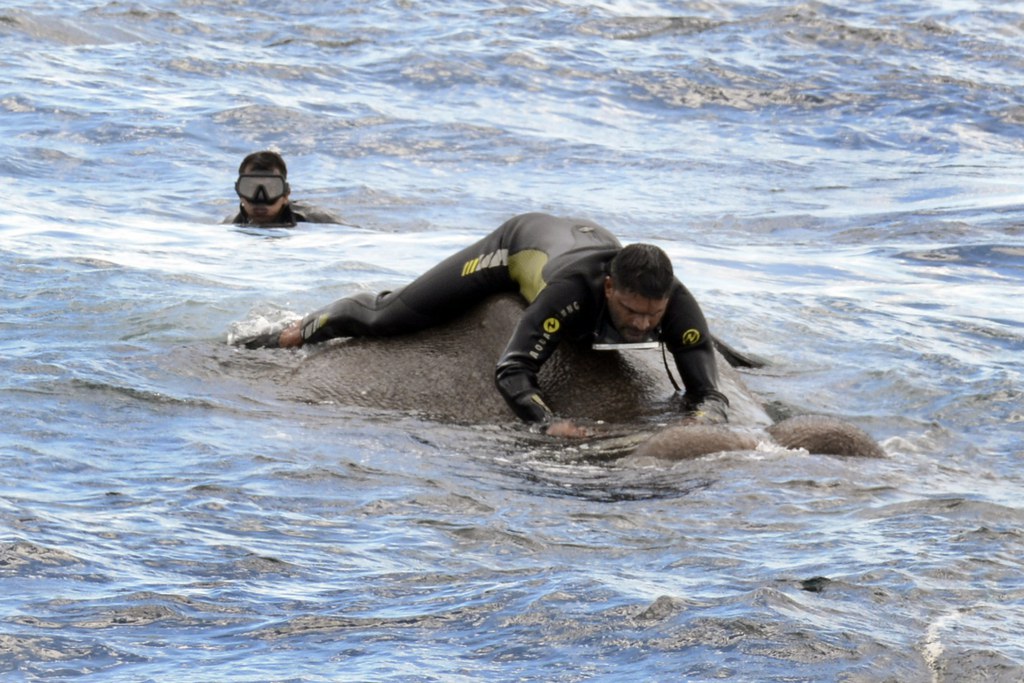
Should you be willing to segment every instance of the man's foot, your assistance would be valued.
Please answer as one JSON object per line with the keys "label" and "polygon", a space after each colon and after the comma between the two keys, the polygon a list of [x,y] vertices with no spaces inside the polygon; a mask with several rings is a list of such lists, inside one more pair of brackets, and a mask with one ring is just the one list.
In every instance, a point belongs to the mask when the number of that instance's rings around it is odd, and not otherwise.
{"label": "man's foot", "polygon": [[289,348],[302,346],[304,342],[301,331],[301,320],[288,326],[279,334],[276,346],[284,348]]}
{"label": "man's foot", "polygon": [[250,336],[239,336],[229,339],[229,343],[249,349],[270,348],[289,348],[302,346],[304,342],[301,332],[301,319],[282,329],[276,328],[270,331]]}
{"label": "man's foot", "polygon": [[278,348],[280,345],[281,330],[276,330],[245,338],[241,338],[235,341],[236,345],[243,346],[248,349],[269,348]]}

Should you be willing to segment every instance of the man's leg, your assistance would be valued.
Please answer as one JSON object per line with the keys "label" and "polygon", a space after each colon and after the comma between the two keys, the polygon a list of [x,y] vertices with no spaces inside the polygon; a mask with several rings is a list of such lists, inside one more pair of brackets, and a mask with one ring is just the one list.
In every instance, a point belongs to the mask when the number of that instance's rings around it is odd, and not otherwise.
{"label": "man's leg", "polygon": [[282,332],[277,341],[279,346],[288,347],[320,342],[337,337],[366,336],[390,336],[417,331],[450,319],[481,301],[490,294],[516,289],[508,274],[508,254],[503,245],[502,232],[500,228],[485,238],[447,258],[405,287],[375,295],[367,293],[341,299],[308,315]]}

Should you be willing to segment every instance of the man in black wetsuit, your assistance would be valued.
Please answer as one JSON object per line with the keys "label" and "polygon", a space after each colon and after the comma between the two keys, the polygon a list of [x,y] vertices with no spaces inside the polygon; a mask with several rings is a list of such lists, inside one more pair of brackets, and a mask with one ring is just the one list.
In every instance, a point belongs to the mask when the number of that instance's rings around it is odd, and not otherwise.
{"label": "man in black wetsuit", "polygon": [[290,202],[290,188],[287,181],[287,167],[281,155],[272,151],[262,151],[250,154],[244,158],[239,167],[239,176],[234,188],[240,200],[239,213],[225,221],[235,224],[254,225],[262,227],[293,227],[299,222],[324,223],[340,223],[338,219],[328,213]]}
{"label": "man in black wetsuit", "polygon": [[625,247],[608,230],[588,220],[566,219],[538,213],[516,216],[475,244],[454,254],[403,288],[375,295],[366,293],[344,298],[310,314],[283,330],[240,342],[248,347],[294,347],[338,337],[398,335],[424,329],[454,316],[495,293],[518,290],[528,304],[496,366],[496,386],[517,416],[555,436],[584,436],[587,431],[567,421],[557,421],[542,398],[537,379],[539,369],[563,339],[569,338],[589,342],[620,343],[662,342],[672,355],[685,386],[685,408],[725,420],[728,399],[719,391],[713,340],[698,302],[675,276],[666,253],[653,245],[636,244]]}

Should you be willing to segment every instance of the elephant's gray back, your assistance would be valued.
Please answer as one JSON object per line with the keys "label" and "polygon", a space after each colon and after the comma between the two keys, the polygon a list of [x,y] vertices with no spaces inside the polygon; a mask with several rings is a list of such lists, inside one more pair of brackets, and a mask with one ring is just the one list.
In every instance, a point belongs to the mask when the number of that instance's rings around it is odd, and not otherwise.
{"label": "elephant's gray back", "polygon": [[[494,367],[520,316],[524,305],[515,295],[496,296],[454,320],[414,334],[388,338],[351,338],[315,350],[296,368],[284,391],[292,398],[422,413],[432,417],[461,422],[507,422],[515,419],[494,385]],[[636,421],[664,408],[673,391],[660,350],[598,352],[563,343],[542,369],[539,380],[550,407],[560,416],[621,423]],[[745,424],[769,425],[770,420],[731,367],[719,358],[723,391],[731,398],[734,413]]]}

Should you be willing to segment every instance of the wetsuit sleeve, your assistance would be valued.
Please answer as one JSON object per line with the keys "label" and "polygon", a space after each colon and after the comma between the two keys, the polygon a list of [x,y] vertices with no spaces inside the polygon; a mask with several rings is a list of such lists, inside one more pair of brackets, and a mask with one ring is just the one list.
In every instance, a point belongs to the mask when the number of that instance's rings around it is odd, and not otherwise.
{"label": "wetsuit sleeve", "polygon": [[515,414],[522,420],[532,423],[549,423],[555,415],[543,400],[538,381],[538,374],[542,366],[552,355],[568,329],[574,323],[573,316],[580,315],[579,292],[569,283],[557,283],[547,286],[532,304],[525,310],[497,364],[495,377],[496,387]]}
{"label": "wetsuit sleeve", "polygon": [[684,405],[689,409],[694,409],[705,403],[716,412],[724,412],[724,406],[728,405],[728,399],[718,388],[719,382],[713,340],[702,312],[694,297],[680,284],[672,293],[669,308],[662,323],[663,339],[672,355],[685,387]]}
{"label": "wetsuit sleeve", "polygon": [[683,381],[686,392],[685,396],[687,407],[693,408],[709,400],[716,400],[728,405],[728,399],[718,388],[717,365],[712,340],[708,337],[707,342],[696,347],[673,352],[675,363]]}

